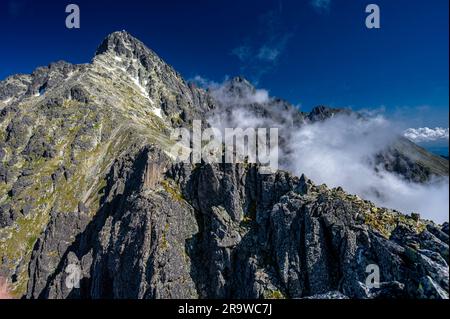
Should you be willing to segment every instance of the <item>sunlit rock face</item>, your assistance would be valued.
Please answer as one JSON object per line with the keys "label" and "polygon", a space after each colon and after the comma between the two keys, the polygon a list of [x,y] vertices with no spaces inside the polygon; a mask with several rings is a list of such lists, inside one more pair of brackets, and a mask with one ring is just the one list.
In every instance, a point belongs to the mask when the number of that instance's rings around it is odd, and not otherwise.
{"label": "sunlit rock face", "polygon": [[[196,118],[209,124],[216,115],[230,116],[239,108],[263,122],[269,119],[280,127],[280,145],[289,155],[289,145],[282,140],[301,126],[326,119],[344,111],[320,107],[309,113],[302,113],[286,101],[266,97],[243,78],[232,79],[221,92],[236,96],[257,95],[253,99],[222,100],[215,90],[205,90],[187,82],[143,43],[123,31],[110,34],[100,45],[91,63],[80,65],[58,62],[37,69],[30,75],[13,75],[0,83],[0,277],[7,278],[8,296],[31,298],[385,298],[448,298],[448,224],[440,225],[375,205],[342,189],[316,185],[306,177],[280,170],[271,174],[261,174],[256,164],[184,164],[175,162],[170,137],[171,128],[190,127]],[[425,181],[432,175],[448,176],[448,161],[438,159],[403,140],[377,157],[378,162],[409,180]],[[366,271],[369,264],[379,267],[379,285],[371,285]],[[68,284],[69,269],[78,269],[80,278],[78,287]]]}

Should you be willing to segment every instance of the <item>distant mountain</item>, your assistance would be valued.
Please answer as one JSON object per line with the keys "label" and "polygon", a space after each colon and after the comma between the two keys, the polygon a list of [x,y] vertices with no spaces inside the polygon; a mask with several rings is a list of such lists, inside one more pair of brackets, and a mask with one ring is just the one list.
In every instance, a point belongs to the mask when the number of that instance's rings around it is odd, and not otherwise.
{"label": "distant mountain", "polygon": [[[189,83],[141,42],[126,32],[113,32],[101,43],[91,63],[80,65],[58,62],[37,69],[30,75],[13,75],[0,83],[0,276],[9,279],[14,296],[29,298],[370,298],[448,298],[449,290],[448,280],[449,236],[448,223],[442,225],[380,207],[341,189],[315,185],[304,175],[298,177],[281,170],[271,174],[260,174],[258,164],[182,164],[174,162],[169,135],[173,127],[189,127],[194,119],[206,120],[212,115],[233,111],[233,103],[225,104],[212,92]],[[379,163],[410,180],[425,181],[433,174],[448,176],[448,162],[403,139],[379,156]],[[287,102],[279,99],[261,100],[256,98],[238,106],[278,123],[285,132],[310,122],[321,121],[345,110],[317,107],[310,113],[302,113]],[[242,95],[245,90],[256,90],[244,78],[235,78],[227,89]],[[374,264],[378,265],[382,282],[377,286],[368,286],[366,268]],[[81,277],[79,289],[67,284],[67,276],[76,269]],[[280,107],[292,113],[290,118],[281,117]]]}

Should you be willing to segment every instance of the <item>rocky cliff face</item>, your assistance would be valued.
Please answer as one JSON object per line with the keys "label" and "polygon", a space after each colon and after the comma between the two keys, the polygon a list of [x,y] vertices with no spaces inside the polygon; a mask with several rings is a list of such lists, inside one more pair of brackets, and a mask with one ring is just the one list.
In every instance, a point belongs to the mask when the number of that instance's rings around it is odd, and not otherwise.
{"label": "rocky cliff face", "polygon": [[[117,32],[108,36],[99,47],[91,64],[73,66],[62,61],[40,69],[29,75],[15,75],[0,83],[0,275],[10,280],[15,295],[30,298],[387,298],[448,298],[448,224],[439,225],[394,211],[376,207],[371,203],[343,191],[315,185],[304,176],[296,177],[283,171],[262,175],[255,164],[182,164],[174,162],[169,135],[171,127],[190,126],[192,119],[203,119],[224,107],[212,94],[186,82],[154,53],[126,32]],[[402,158],[388,150],[378,158],[386,166],[408,178],[414,179],[414,165],[425,167],[424,180],[431,174],[448,174],[448,162],[442,162],[439,173],[428,164],[436,159],[427,153],[422,154],[428,161],[419,162],[403,149]],[[291,127],[310,121],[322,120],[338,111],[321,107],[308,114],[298,112],[287,102],[275,100],[268,103],[248,103],[247,109],[267,117],[276,118],[276,105],[291,110],[294,115],[288,122],[280,117],[280,124]],[[366,286],[366,266],[374,264],[379,267],[381,284],[377,287]],[[67,284],[71,265],[80,270],[81,279],[79,288]]]}

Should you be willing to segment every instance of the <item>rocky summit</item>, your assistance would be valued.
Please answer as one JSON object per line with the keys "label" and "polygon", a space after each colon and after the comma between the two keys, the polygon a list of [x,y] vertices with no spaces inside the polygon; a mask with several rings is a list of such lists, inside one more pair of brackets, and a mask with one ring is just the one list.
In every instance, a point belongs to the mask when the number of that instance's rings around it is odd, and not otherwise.
{"label": "rocky summit", "polygon": [[[80,65],[59,62],[37,68],[32,74],[11,76],[0,83],[0,276],[8,280],[12,296],[28,298],[329,298],[432,298],[447,299],[449,295],[449,223],[441,225],[420,218],[418,214],[407,215],[381,207],[343,190],[315,184],[304,175],[296,176],[282,170],[262,175],[257,164],[195,164],[177,163],[171,151],[170,129],[190,126],[194,119],[207,119],[212,113],[232,112],[236,103],[226,104],[210,91],[186,82],[176,71],[138,40],[123,31],[110,34],[100,45],[91,63]],[[400,138],[377,157],[377,163],[408,180],[422,183],[435,176],[448,176],[448,160],[432,155],[408,140]],[[281,98],[267,101],[247,101],[238,105],[264,118],[277,119],[281,129],[280,136],[310,122],[321,121],[345,111],[319,106],[309,113],[303,113]],[[228,83],[226,90],[242,94],[242,90],[256,90],[244,78],[235,78]],[[280,116],[280,107],[293,115],[287,119]],[[77,270],[78,280],[72,281],[73,269]],[[378,268],[379,280],[373,277]]]}

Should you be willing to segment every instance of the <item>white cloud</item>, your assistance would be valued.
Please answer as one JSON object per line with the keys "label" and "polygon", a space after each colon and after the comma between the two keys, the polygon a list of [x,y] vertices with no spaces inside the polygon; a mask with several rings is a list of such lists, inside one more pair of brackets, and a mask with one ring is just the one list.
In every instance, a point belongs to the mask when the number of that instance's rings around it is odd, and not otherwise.
{"label": "white cloud", "polygon": [[404,136],[414,142],[420,143],[421,142],[428,142],[440,140],[449,140],[449,128],[443,128],[439,127],[433,128],[424,127],[420,128],[409,128],[404,132]]}
{"label": "white cloud", "polygon": [[328,12],[330,9],[331,4],[331,0],[311,0],[310,4],[318,11],[323,12]]}
{"label": "white cloud", "polygon": [[251,55],[251,50],[249,46],[243,45],[238,47],[237,47],[232,50],[232,55],[234,55],[239,58],[240,61],[241,59],[241,62],[246,61]]}
{"label": "white cloud", "polygon": [[227,78],[223,83],[219,83],[206,79],[199,75],[196,75],[191,81],[196,83],[202,87],[209,90],[211,95],[218,101],[225,105],[239,106],[240,105],[256,103],[262,104],[270,101],[269,92],[263,89],[255,89],[250,83],[243,79],[242,82],[234,81],[233,84],[233,88],[230,87],[231,83]]}
{"label": "white cloud", "polygon": [[273,61],[277,59],[280,53],[279,49],[275,47],[276,48],[272,48],[264,45],[260,49],[257,56],[258,59],[268,61]]}
{"label": "white cloud", "polygon": [[201,87],[206,89],[212,87],[218,86],[219,84],[215,82],[203,77],[200,75],[196,75],[195,77],[188,80],[189,82],[193,82]]}
{"label": "white cloud", "polygon": [[229,92],[227,87],[225,86],[211,87],[211,95],[217,100],[221,102],[226,105],[240,105],[256,103],[265,103],[269,101],[269,96],[268,91],[261,89],[250,89],[247,87],[242,85],[240,95],[235,94]]}
{"label": "white cloud", "polygon": [[259,79],[274,68],[284,51],[290,39],[293,35],[284,25],[280,9],[279,11],[270,11],[260,17],[259,22],[258,32],[247,36],[242,43],[231,51],[231,54],[237,57],[242,64],[241,71],[247,75],[254,83],[258,83]]}

